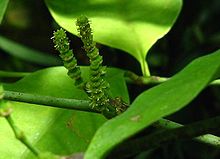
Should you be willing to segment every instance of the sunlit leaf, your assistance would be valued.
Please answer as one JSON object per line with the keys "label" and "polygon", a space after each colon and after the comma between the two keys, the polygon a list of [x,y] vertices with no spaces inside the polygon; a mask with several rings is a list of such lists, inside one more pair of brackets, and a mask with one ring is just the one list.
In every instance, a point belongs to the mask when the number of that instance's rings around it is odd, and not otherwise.
{"label": "sunlit leaf", "polygon": [[141,65],[143,74],[145,75],[149,75],[148,68],[146,61],[146,56],[148,51],[151,47],[156,41],[167,33],[172,26],[180,11],[181,5],[182,0],[132,0],[128,1],[116,0],[89,0],[85,1],[73,0],[46,0],[46,3],[53,17],[59,25],[67,30],[72,33],[76,35],[78,34],[75,24],[76,18],[82,14],[88,16],[91,20],[94,36],[95,41],[116,48],[123,50],[127,52],[137,59]]}

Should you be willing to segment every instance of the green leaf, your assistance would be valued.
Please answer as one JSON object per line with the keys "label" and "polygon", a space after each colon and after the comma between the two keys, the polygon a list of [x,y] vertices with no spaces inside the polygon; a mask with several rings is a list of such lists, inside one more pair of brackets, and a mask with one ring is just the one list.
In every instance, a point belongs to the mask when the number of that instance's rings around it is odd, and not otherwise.
{"label": "green leaf", "polygon": [[46,0],[46,3],[53,17],[59,25],[68,31],[76,35],[78,34],[76,27],[74,24],[77,17],[83,14],[87,16],[91,19],[91,24],[93,29],[95,41],[116,48],[123,50],[127,52],[137,59],[141,65],[143,74],[145,75],[149,75],[148,68],[146,61],[146,56],[148,51],[151,47],[156,41],[167,33],[172,26],[180,11],[182,2],[181,0],[130,0],[129,2],[120,0],[100,0],[96,1],[92,0],[83,1],[75,0]]}
{"label": "green leaf", "polygon": [[[91,139],[95,132],[106,120],[104,117],[98,114],[85,112],[67,110],[48,107],[42,107],[38,105],[16,102],[12,102],[13,110],[12,116],[17,126],[24,131],[31,143],[42,151],[50,151],[56,154],[63,155],[69,155],[75,152],[81,152],[85,151]],[[19,81],[14,84],[5,84],[4,86],[5,90],[17,91],[21,92],[65,98],[84,99],[88,98],[84,92],[74,87],[74,82],[67,75],[66,69],[62,67],[54,67],[35,72]],[[0,118],[0,150],[1,158],[8,159],[33,159],[34,157],[28,149],[15,138],[10,128],[7,124],[5,120]],[[123,71],[111,68],[113,69],[108,69],[107,78],[111,84],[111,93],[117,96],[122,96],[128,103],[128,94],[125,82],[123,76]],[[83,77],[88,76],[89,69],[83,66],[82,71]]]}
{"label": "green leaf", "polygon": [[9,0],[1,0],[0,3],[0,25],[1,23],[3,18],[8,4]]}
{"label": "green leaf", "polygon": [[93,139],[86,153],[85,159],[100,159],[104,157],[111,149],[124,140],[135,134],[148,126],[159,119],[170,114],[175,112],[179,110],[185,106],[191,101],[213,80],[218,76],[220,76],[220,49],[214,53],[197,59],[195,60],[165,83],[152,88],[144,92],[136,98],[127,111],[121,115],[107,122],[98,130]]}
{"label": "green leaf", "polygon": [[0,48],[6,52],[14,56],[27,61],[43,65],[49,66],[53,65],[57,65],[61,63],[59,59],[42,52],[34,50],[28,47],[15,42],[8,39],[2,36],[0,36]]}

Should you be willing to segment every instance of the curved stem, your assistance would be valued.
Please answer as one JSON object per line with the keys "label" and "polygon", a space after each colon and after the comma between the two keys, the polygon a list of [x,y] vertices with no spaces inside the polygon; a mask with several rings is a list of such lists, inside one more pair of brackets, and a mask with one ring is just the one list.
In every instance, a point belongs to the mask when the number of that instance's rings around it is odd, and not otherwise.
{"label": "curved stem", "polygon": [[31,73],[25,72],[18,72],[4,71],[0,70],[0,77],[7,78],[7,77],[12,78],[16,78],[23,77],[30,74]]}
{"label": "curved stem", "polygon": [[[167,141],[171,141],[179,139],[180,140],[185,139],[189,139],[202,135],[215,132],[219,130],[220,120],[220,116],[216,116],[218,117],[215,117],[200,121],[184,126],[181,126],[176,128],[163,131],[156,133],[153,134],[146,137],[144,137],[145,141],[145,143],[151,143],[155,145],[159,145],[159,144]],[[216,149],[217,148],[220,148],[220,140],[219,136],[218,139],[215,144]],[[201,138],[195,138],[196,141],[200,140],[205,138]]]}
{"label": "curved stem", "polygon": [[12,115],[9,115],[5,117],[8,123],[12,129],[14,133],[16,138],[20,141],[32,152],[37,156],[39,156],[40,153],[39,152],[36,148],[32,146],[32,145],[21,130],[19,129],[18,128],[15,124],[11,116]]}
{"label": "curved stem", "polygon": [[155,84],[159,84],[164,82],[168,80],[170,78],[155,76],[150,76],[146,77],[142,76],[138,76],[138,75],[130,71],[125,71],[124,75],[126,79],[127,82],[130,83],[131,83],[139,85]]}
{"label": "curved stem", "polygon": [[147,63],[144,59],[141,64],[141,68],[143,75],[143,77],[150,77],[150,71]]}
{"label": "curved stem", "polygon": [[[127,82],[130,83],[140,85],[156,84],[159,84],[169,80],[170,78],[165,77],[153,76],[146,77],[142,76],[138,76],[138,75],[130,71],[125,71],[124,75],[126,79]],[[218,80],[215,80],[208,85],[220,85],[220,79],[216,79]]]}
{"label": "curved stem", "polygon": [[[217,147],[215,148],[220,148],[220,138],[216,136],[208,134],[209,135],[202,135],[204,134],[212,132],[216,132],[219,128],[220,122],[220,116],[216,116],[218,117],[211,118],[184,126],[173,122],[168,122],[169,123],[168,130],[162,130],[144,137],[136,138],[138,139],[133,139],[127,142],[121,146],[117,148],[113,154],[117,155],[118,154],[123,155],[121,154],[126,154],[127,157],[128,153],[127,155],[128,151],[130,155],[133,155],[145,150],[155,148],[164,144],[164,143],[171,142],[178,140],[184,140],[194,138],[194,140],[205,143],[211,144],[211,145]],[[168,127],[166,126],[167,124],[167,120],[162,119],[162,121],[160,120],[154,124],[153,125],[153,126],[157,125],[164,127]]]}
{"label": "curved stem", "polygon": [[[208,144],[208,145],[218,148],[220,148],[220,137],[215,136],[211,134],[207,134],[205,135],[199,136],[195,138],[194,139],[194,140],[199,142]],[[159,120],[152,125],[152,126],[156,128],[173,129],[185,126],[183,125],[166,119],[162,119],[160,120]]]}
{"label": "curved stem", "polygon": [[62,98],[53,97],[49,96],[37,95],[26,93],[17,92],[11,91],[4,91],[4,99],[9,100],[23,102],[35,104],[37,104],[54,107],[61,108],[76,110],[86,111],[90,112],[94,112],[94,111],[89,105],[89,101],[85,100],[72,99]]}

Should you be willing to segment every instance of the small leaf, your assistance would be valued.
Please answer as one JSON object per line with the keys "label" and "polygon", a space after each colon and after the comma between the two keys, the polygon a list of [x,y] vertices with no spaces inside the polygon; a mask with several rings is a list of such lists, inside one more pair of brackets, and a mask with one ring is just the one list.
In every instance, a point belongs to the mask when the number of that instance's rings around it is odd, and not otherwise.
{"label": "small leaf", "polygon": [[144,75],[149,75],[148,68],[146,61],[146,56],[148,51],[151,47],[156,41],[167,33],[172,26],[180,11],[182,0],[132,0],[128,1],[116,0],[100,0],[96,1],[92,0],[83,1],[75,0],[46,0],[46,3],[53,17],[59,25],[68,31],[76,35],[78,34],[76,27],[74,24],[78,16],[82,15],[86,15],[90,19],[94,34],[94,40],[100,43],[116,48],[120,49],[127,52],[137,59],[142,67],[142,71]]}
{"label": "small leaf", "polygon": [[8,4],[9,0],[1,0],[0,3],[0,25],[1,23],[3,18]]}
{"label": "small leaf", "polygon": [[131,105],[129,109],[121,115],[106,122],[96,133],[85,155],[85,159],[100,159],[104,157],[107,153],[117,145],[126,139],[140,131],[159,119],[170,114],[175,112],[179,110],[185,106],[197,96],[211,81],[220,76],[220,49],[214,53],[197,59],[191,63],[180,72],[178,73],[169,80],[160,85],[159,85],[148,90],[139,95]]}
{"label": "small leaf", "polygon": [[[27,137],[35,147],[42,151],[49,151],[55,154],[66,156],[77,152],[81,152],[85,151],[91,139],[95,132],[106,120],[103,116],[93,113],[68,110],[48,107],[42,107],[38,105],[16,102],[12,102],[13,110],[12,116],[17,126],[24,131]],[[84,99],[88,99],[87,95],[83,91],[76,88],[72,79],[67,76],[67,70],[63,67],[54,67],[35,72],[25,77],[21,80],[13,84],[4,84],[5,90],[17,91],[27,93],[65,98]],[[27,148],[15,138],[13,132],[7,124],[5,120],[0,119],[0,158],[9,159],[31,159],[35,158]],[[111,87],[111,93],[117,96],[122,96],[128,103],[128,94],[125,82],[123,76],[124,71],[112,68],[108,69],[107,78],[110,83],[114,83]],[[87,78],[89,71],[88,67],[82,67],[82,76]]]}

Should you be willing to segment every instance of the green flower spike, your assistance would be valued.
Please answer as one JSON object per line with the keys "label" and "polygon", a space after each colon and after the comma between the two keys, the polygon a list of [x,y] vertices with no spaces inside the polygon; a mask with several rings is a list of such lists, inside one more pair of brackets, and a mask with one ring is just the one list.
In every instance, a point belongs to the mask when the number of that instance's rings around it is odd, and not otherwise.
{"label": "green flower spike", "polygon": [[91,103],[92,108],[102,112],[105,111],[110,111],[108,107],[110,98],[109,97],[108,92],[109,88],[109,84],[104,78],[105,73],[106,75],[106,67],[102,65],[103,60],[102,56],[99,55],[99,51],[96,46],[96,44],[93,40],[92,29],[91,31],[90,23],[87,17],[83,16],[82,16],[77,19],[76,25],[78,26],[78,31],[80,35],[82,41],[84,45],[84,47],[83,47],[87,54],[90,60],[90,76],[89,80],[86,85],[87,92],[89,96]]}
{"label": "green flower spike", "polygon": [[69,44],[69,40],[67,36],[65,31],[61,28],[55,32],[54,33],[52,38],[55,45],[55,49],[60,52],[60,57],[62,58],[64,65],[64,66],[68,71],[68,76],[74,80],[75,80],[75,86],[77,86],[79,88],[83,88],[84,86],[83,80],[81,76],[80,66],[79,68],[77,65],[77,61],[73,54],[73,52],[74,51],[70,50]]}

